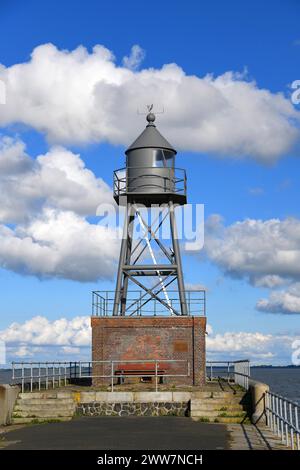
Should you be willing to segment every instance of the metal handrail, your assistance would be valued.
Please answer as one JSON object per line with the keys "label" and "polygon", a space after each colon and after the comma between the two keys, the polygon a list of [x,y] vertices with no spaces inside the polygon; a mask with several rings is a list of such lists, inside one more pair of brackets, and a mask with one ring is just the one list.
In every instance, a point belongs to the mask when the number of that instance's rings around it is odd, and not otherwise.
{"label": "metal handrail", "polygon": [[265,395],[265,407],[267,422],[267,424],[276,435],[281,438],[282,442],[294,449],[300,450],[300,430],[299,426],[300,416],[300,406],[299,404],[280,395],[266,390]]}
{"label": "metal handrail", "polygon": [[220,369],[220,365],[224,369],[223,374],[225,373],[225,379],[229,382],[231,381],[238,385],[242,386],[244,389],[248,390],[249,386],[250,372],[250,360],[237,360],[235,361],[206,361],[206,369],[209,369],[209,380],[212,381],[220,378],[220,370],[218,370],[218,375],[214,375],[214,368]]}
{"label": "metal handrail", "polygon": [[[29,383],[29,390],[32,392],[35,386],[40,391],[43,387],[48,390],[50,386],[53,390],[57,384],[58,387],[67,385],[68,381],[72,379],[97,378],[107,378],[111,380],[111,391],[114,391],[114,379],[116,379],[115,368],[116,364],[138,363],[149,364],[154,364],[155,370],[154,374],[147,371],[139,374],[135,374],[136,377],[155,377],[155,390],[158,391],[159,363],[186,363],[186,373],[182,374],[164,374],[164,377],[189,377],[191,372],[190,363],[188,360],[173,359],[167,359],[119,360],[115,360],[91,361],[80,361],[74,362],[70,361],[58,362],[37,362],[33,361],[27,362],[12,362],[12,379],[14,383],[20,383],[21,387],[21,392],[24,393],[26,388],[25,386]],[[106,364],[110,365],[109,369],[111,373],[101,375],[93,373],[92,368],[98,364]],[[129,377],[129,374],[123,373],[117,377]]]}
{"label": "metal handrail", "polygon": [[29,362],[12,362],[12,381],[20,381],[22,394],[25,390],[25,384],[30,384],[30,391],[33,391],[34,385],[36,383],[40,391],[44,382],[45,388],[48,389],[50,383],[54,389],[57,383],[60,387],[63,383],[66,387],[69,374],[67,369],[71,370],[72,362],[63,361],[47,362],[37,362],[33,361]]}
{"label": "metal handrail", "polygon": [[[165,314],[165,310],[155,298],[150,298],[140,290],[127,290],[127,300],[129,305],[133,307],[131,311],[129,307],[128,315],[132,314],[138,316],[146,315],[153,316],[157,316]],[[111,290],[104,291],[92,291],[92,316],[110,316],[112,313],[114,302],[115,291]],[[206,316],[206,290],[185,290],[185,295],[188,315],[193,316]],[[180,303],[180,291],[168,289],[168,294],[171,305],[175,309]],[[145,306],[144,304],[145,298],[147,301]]]}
{"label": "metal handrail", "polygon": [[[115,170],[113,180],[113,188],[114,196],[119,196],[127,194],[130,183],[136,179],[144,178],[155,179],[162,179],[162,184],[156,184],[157,188],[163,192],[170,193],[178,193],[182,195],[186,195],[186,174],[185,170],[181,168],[163,167],[164,168],[156,167],[129,167]],[[128,177],[128,170],[135,170],[133,169],[142,170],[151,170],[153,173],[146,173],[138,176]],[[172,189],[169,189],[165,181],[171,182]],[[169,175],[165,176],[166,170],[169,171]],[[176,173],[181,172],[181,174],[179,177]],[[157,171],[154,175],[153,170]],[[181,182],[183,185],[181,188]],[[151,187],[153,184],[151,182]]]}
{"label": "metal handrail", "polygon": [[[111,391],[114,392],[114,380],[116,377],[116,372],[115,365],[120,364],[153,364],[154,366],[155,373],[148,373],[149,371],[144,372],[139,374],[135,374],[135,377],[155,377],[155,391],[158,392],[158,378],[161,376],[158,374],[159,370],[159,363],[186,363],[187,367],[187,372],[184,374],[164,374],[163,377],[190,377],[190,362],[187,360],[154,359],[152,360],[146,359],[142,360],[124,360],[120,359],[118,360],[103,360],[84,362],[86,361],[79,361],[79,378],[107,378],[111,380]],[[93,367],[96,365],[106,364],[110,365],[110,374],[94,374],[94,373],[87,375],[82,372],[82,365],[87,364],[87,363]],[[132,377],[132,374],[120,373],[117,378]],[[90,366],[88,370],[91,370]]]}

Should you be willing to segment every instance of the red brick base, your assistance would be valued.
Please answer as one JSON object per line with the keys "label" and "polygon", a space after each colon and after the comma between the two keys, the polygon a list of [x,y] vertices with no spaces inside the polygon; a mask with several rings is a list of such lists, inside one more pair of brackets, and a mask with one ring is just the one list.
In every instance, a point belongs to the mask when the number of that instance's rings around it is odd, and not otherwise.
{"label": "red brick base", "polygon": [[[115,360],[119,361],[132,360],[155,359],[164,360],[171,359],[188,361],[190,366],[190,377],[175,377],[165,378],[164,382],[175,384],[200,385],[205,384],[205,339],[206,317],[122,317],[91,317],[92,335],[92,361]],[[161,363],[160,367],[170,374],[185,374],[187,370],[187,362]],[[104,366],[94,366],[92,374],[103,375],[108,375],[112,372],[108,364]],[[93,385],[109,383],[109,379],[93,378]]]}

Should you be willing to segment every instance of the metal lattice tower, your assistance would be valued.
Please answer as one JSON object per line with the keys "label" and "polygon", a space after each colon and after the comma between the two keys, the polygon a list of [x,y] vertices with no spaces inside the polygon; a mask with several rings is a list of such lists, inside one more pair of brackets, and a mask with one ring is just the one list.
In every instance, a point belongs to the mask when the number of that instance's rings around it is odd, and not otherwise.
{"label": "metal lattice tower", "polygon": [[[150,111],[146,118],[148,123],[145,129],[141,134],[126,151],[126,168],[114,171],[114,197],[118,205],[126,206],[123,236],[121,246],[114,302],[113,315],[126,315],[129,311],[138,313],[139,309],[153,300],[166,310],[167,315],[187,315],[188,313],[175,215],[175,206],[186,204],[186,172],[175,168],[175,156],[177,152],[159,132],[154,124],[155,115]],[[148,210],[154,205],[160,207],[157,217],[149,224],[141,209],[141,205]],[[127,297],[129,281],[142,290],[139,299],[132,302]],[[161,240],[159,235],[162,225],[170,222],[170,242],[171,246],[167,247],[165,241]],[[168,293],[168,287],[177,280],[178,298],[178,307],[173,305]],[[139,240],[133,240],[134,225],[138,223],[143,233]],[[146,256],[147,251],[150,262],[142,263]],[[152,248],[154,241],[156,250]]]}

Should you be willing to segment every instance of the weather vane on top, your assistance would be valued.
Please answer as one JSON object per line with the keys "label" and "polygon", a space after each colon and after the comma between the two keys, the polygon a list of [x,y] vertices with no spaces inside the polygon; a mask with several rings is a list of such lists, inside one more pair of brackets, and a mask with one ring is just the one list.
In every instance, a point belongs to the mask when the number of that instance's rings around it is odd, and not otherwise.
{"label": "weather vane on top", "polygon": [[150,113],[155,113],[155,115],[158,114],[163,114],[164,112],[164,107],[159,111],[153,111],[154,105],[155,104],[146,104],[147,112],[141,112],[139,107],[137,110],[137,114],[142,115],[146,115]]}

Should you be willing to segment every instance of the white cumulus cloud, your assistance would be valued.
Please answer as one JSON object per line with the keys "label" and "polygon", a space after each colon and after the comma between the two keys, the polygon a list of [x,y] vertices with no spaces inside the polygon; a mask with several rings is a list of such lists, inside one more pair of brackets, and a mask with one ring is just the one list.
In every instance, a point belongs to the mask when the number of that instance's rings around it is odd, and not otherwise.
{"label": "white cumulus cloud", "polygon": [[213,216],[208,221],[205,239],[205,250],[209,258],[227,273],[233,277],[246,278],[254,284],[258,284],[270,287],[281,284],[283,279],[288,280],[300,277],[300,221],[295,218],[261,220],[251,219],[236,222],[229,226],[224,226],[219,216]]}
{"label": "white cumulus cloud", "polygon": [[109,142],[115,144],[128,144],[136,137],[137,129],[142,128],[141,117],[137,115],[136,110],[147,103],[154,103],[157,108],[165,107],[166,113],[160,117],[160,128],[169,140],[179,149],[241,157],[249,155],[264,163],[269,163],[288,152],[299,139],[299,113],[284,95],[259,88],[255,82],[247,80],[242,74],[231,72],[216,77],[209,75],[202,77],[186,74],[177,64],[168,64],[159,69],[149,68],[138,71],[134,70],[138,65],[142,55],[141,49],[135,46],[128,57],[123,60],[124,66],[117,66],[111,51],[97,44],[90,53],[81,46],[72,51],[58,49],[52,44],[44,44],[34,48],[29,61],[6,67],[0,64],[0,78],[6,85],[6,105],[1,108],[0,125],[6,126],[12,123],[22,123],[46,134],[50,141],[59,144],[95,142]]}
{"label": "white cumulus cloud", "polygon": [[0,214],[0,267],[20,273],[34,275],[41,277],[54,277],[71,279],[81,281],[88,281],[112,277],[114,272],[119,249],[119,245],[116,228],[107,228],[101,225],[90,223],[86,217],[95,215],[101,206],[114,208],[111,189],[101,178],[97,178],[85,165],[79,155],[59,146],[52,147],[47,153],[34,159],[26,153],[25,144],[20,140],[2,136],[0,140],[0,191],[1,195]]}
{"label": "white cumulus cloud", "polygon": [[35,159],[26,154],[25,143],[18,139],[5,136],[0,139],[0,191],[1,195],[0,216],[0,222],[15,223],[29,218],[44,207],[51,207],[63,210],[69,210],[81,215],[95,215],[99,203],[113,203],[111,189],[101,178],[96,177],[93,172],[86,168],[84,163],[80,156],[62,147],[57,146],[53,147],[44,155],[39,155]]}
{"label": "white cumulus cloud", "polygon": [[206,340],[208,356],[208,359],[224,360],[233,359],[231,360],[244,359],[250,359],[252,363],[257,363],[290,364],[292,361],[293,343],[300,335],[274,334],[264,334],[260,332],[242,332],[231,332],[219,333],[212,335],[208,335]]}
{"label": "white cumulus cloud", "polygon": [[131,52],[129,56],[124,56],[122,62],[124,66],[124,67],[128,68],[132,70],[136,70],[141,64],[145,57],[145,52],[139,45],[135,45],[131,48]]}
{"label": "white cumulus cloud", "polygon": [[300,283],[298,282],[290,285],[286,290],[282,290],[271,292],[270,296],[266,299],[262,299],[258,300],[256,306],[258,310],[269,313],[277,313],[296,314],[300,314]]}
{"label": "white cumulus cloud", "polygon": [[111,278],[116,268],[115,264],[118,256],[119,244],[115,231],[99,225],[91,224],[73,212],[67,211],[59,211],[52,209],[46,209],[37,217],[25,225],[20,224],[14,229],[0,224],[0,265],[5,268],[16,272],[44,277],[53,277],[64,278],[81,281],[91,281],[103,278]]}
{"label": "white cumulus cloud", "polygon": [[206,225],[205,244],[204,249],[208,258],[219,267],[227,275],[233,278],[246,279],[252,286],[270,289],[269,298],[259,299],[255,307],[260,311],[273,313],[292,314],[300,314],[300,219],[290,217],[282,220],[278,219],[261,220],[248,219],[225,226],[220,216],[214,215],[209,218]]}
{"label": "white cumulus cloud", "polygon": [[52,360],[90,360],[90,355],[91,335],[90,318],[87,316],[76,317],[70,320],[63,318],[51,321],[43,316],[36,316],[22,323],[14,322],[5,329],[0,332],[0,340],[4,341],[6,345],[8,360],[27,360],[32,361],[36,360],[41,361]]}
{"label": "white cumulus cloud", "polygon": [[9,327],[4,330],[0,331],[0,339],[4,341],[8,346],[13,345],[40,346],[82,347],[90,345],[91,335],[90,318],[86,316],[76,317],[70,320],[63,318],[51,321],[42,316],[36,316],[22,323],[13,322]]}

